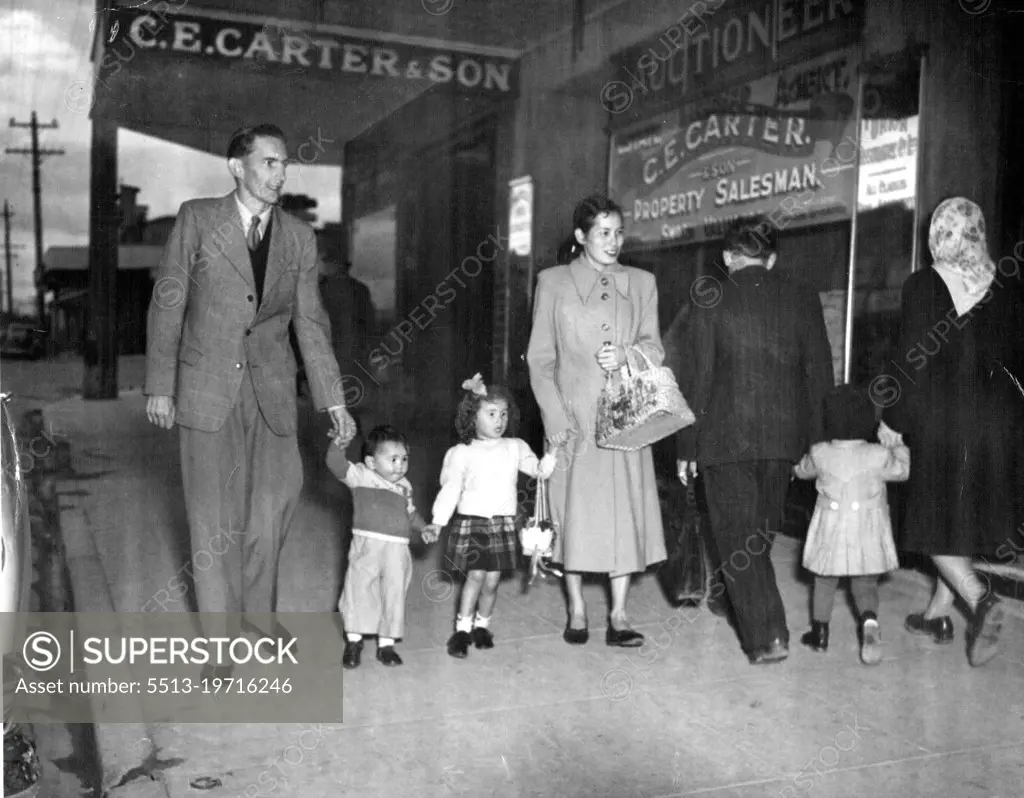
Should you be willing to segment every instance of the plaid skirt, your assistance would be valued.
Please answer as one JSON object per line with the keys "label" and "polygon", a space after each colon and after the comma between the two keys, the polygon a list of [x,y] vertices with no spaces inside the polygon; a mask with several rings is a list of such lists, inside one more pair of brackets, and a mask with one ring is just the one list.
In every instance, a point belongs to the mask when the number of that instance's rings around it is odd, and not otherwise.
{"label": "plaid skirt", "polygon": [[449,522],[445,564],[450,572],[463,575],[472,570],[495,571],[514,571],[517,567],[517,535],[514,516],[497,516],[487,518],[456,513]]}

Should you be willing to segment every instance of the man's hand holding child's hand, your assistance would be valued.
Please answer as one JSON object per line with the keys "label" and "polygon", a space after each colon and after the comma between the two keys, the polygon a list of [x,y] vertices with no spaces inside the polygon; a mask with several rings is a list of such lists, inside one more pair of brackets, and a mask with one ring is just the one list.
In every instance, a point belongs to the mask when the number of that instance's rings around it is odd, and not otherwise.
{"label": "man's hand holding child's hand", "polygon": [[422,538],[425,543],[430,544],[435,542],[438,540],[440,532],[440,526],[436,524],[429,524],[423,528],[422,534]]}

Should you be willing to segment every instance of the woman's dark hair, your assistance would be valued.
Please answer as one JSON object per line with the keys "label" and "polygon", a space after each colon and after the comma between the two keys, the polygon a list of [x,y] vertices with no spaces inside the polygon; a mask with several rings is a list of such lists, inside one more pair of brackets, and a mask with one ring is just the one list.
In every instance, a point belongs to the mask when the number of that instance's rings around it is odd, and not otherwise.
{"label": "woman's dark hair", "polygon": [[874,440],[879,423],[876,417],[876,408],[865,388],[851,385],[843,385],[832,389],[826,396],[823,403],[824,417],[824,435],[826,440]]}
{"label": "woman's dark hair", "polygon": [[579,202],[574,210],[573,219],[573,231],[557,250],[556,259],[558,265],[565,265],[571,262],[582,252],[583,248],[575,238],[575,230],[580,229],[585,234],[589,233],[597,218],[602,214],[616,214],[624,218],[623,208],[603,194],[592,194]]}
{"label": "woman's dark hair", "polygon": [[381,445],[388,442],[401,444],[408,450],[408,440],[406,436],[395,428],[389,425],[382,425],[373,428],[368,434],[362,448],[362,455],[363,459],[373,456]]}
{"label": "woman's dark hair", "polygon": [[487,386],[487,394],[479,395],[465,390],[463,397],[457,406],[455,424],[459,442],[467,445],[476,439],[476,417],[482,403],[503,400],[508,404],[508,423],[504,435],[514,437],[517,431],[520,417],[517,404],[511,393],[502,386]]}
{"label": "woman's dark hair", "polygon": [[267,123],[254,126],[242,128],[236,131],[231,138],[227,150],[227,159],[243,158],[253,151],[255,139],[259,137],[268,137],[286,141],[285,135],[279,126]]}

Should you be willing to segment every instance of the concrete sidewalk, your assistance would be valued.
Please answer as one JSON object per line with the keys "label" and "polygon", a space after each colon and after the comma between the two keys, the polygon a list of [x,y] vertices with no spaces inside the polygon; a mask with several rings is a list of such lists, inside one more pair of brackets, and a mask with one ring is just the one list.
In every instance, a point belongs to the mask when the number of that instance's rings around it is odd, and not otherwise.
{"label": "concrete sidewalk", "polygon": [[[560,639],[566,614],[558,585],[541,582],[524,596],[512,582],[503,584],[494,616],[495,648],[457,662],[443,651],[453,615],[452,587],[437,579],[435,556],[417,562],[408,604],[408,638],[398,645],[406,665],[388,670],[374,660],[371,641],[362,667],[345,675],[345,724],[316,729],[293,725],[98,724],[97,734],[109,798],[221,796],[501,796],[794,796],[813,790],[824,796],[1011,796],[1024,794],[1024,629],[1016,616],[1008,622],[1002,656],[982,670],[968,667],[964,651],[964,618],[956,616],[956,645],[938,647],[903,632],[902,617],[925,604],[929,586],[901,572],[883,586],[881,615],[886,657],[877,669],[859,665],[854,623],[845,601],[836,601],[830,652],[816,655],[798,645],[808,617],[808,585],[800,575],[798,543],[780,537],[774,555],[793,640],[790,659],[779,667],[749,667],[728,624],[702,610],[671,610],[651,576],[637,581],[629,611],[650,645],[633,653],[606,647],[602,639],[605,601],[599,586],[588,587],[592,638],[585,647],[569,647]],[[144,420],[144,396],[128,391],[110,403],[69,399],[45,408],[53,430],[71,440],[74,478],[61,482],[62,522],[78,611],[138,611],[190,559],[174,432],[159,431]],[[303,434],[307,479],[303,502],[283,553],[279,600],[283,611],[332,611],[340,589],[342,490],[325,476],[319,462],[323,431],[306,415]],[[434,483],[443,445],[421,441],[417,500],[426,508],[425,484]]]}

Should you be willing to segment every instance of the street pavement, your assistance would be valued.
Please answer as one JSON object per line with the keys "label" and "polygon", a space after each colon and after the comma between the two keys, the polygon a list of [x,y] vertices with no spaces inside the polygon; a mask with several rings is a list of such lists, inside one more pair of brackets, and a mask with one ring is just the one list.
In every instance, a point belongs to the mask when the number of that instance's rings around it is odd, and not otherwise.
{"label": "street pavement", "polygon": [[[608,648],[603,641],[605,600],[599,585],[587,586],[592,638],[586,646],[569,647],[560,638],[566,619],[561,591],[554,583],[539,583],[524,595],[515,583],[503,583],[493,618],[496,647],[457,662],[444,653],[453,613],[452,588],[437,576],[437,550],[416,562],[408,600],[408,638],[398,644],[406,665],[390,670],[376,662],[369,642],[362,667],[344,675],[344,723],[313,726],[290,724],[97,724],[97,736],[109,798],[224,796],[580,796],[796,796],[1015,796],[1024,794],[1024,629],[1014,606],[1000,657],[981,670],[968,667],[964,651],[965,618],[955,615],[956,643],[941,647],[903,632],[902,618],[927,602],[928,585],[902,571],[883,585],[881,616],[886,658],[876,669],[859,665],[854,622],[846,601],[836,601],[830,652],[816,655],[798,645],[809,611],[809,584],[799,570],[799,543],[780,537],[773,554],[793,638],[790,660],[764,669],[749,666],[728,623],[701,609],[671,610],[651,576],[636,580],[629,613],[650,644],[633,652]],[[47,421],[71,442],[74,479],[62,483],[62,522],[78,610],[138,612],[190,559],[174,434],[148,425],[140,392],[126,389],[117,400],[89,403],[73,396],[46,406]],[[325,427],[305,406],[301,436],[307,478],[303,499],[282,556],[280,602],[282,611],[331,611],[340,591],[345,493],[321,467]],[[447,435],[435,424],[432,438],[413,437],[417,500],[427,511]],[[359,409],[364,426],[380,420],[381,402],[369,400]]]}

